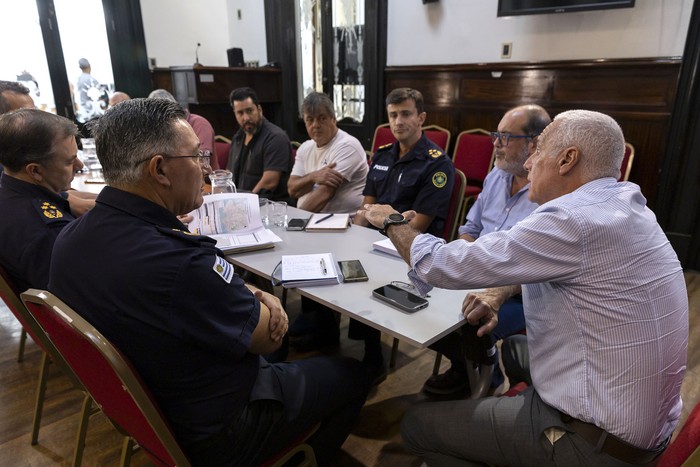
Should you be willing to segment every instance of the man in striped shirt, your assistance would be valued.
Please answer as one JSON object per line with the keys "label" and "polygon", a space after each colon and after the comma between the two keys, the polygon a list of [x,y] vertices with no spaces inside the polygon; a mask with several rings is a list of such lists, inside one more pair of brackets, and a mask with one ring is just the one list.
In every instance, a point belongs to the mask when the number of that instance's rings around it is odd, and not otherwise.
{"label": "man in striped shirt", "polygon": [[[452,289],[522,285],[533,386],[516,397],[428,403],[411,408],[403,419],[402,434],[408,449],[432,465],[642,465],[651,463],[665,447],[679,419],[682,405],[680,389],[686,366],[688,327],[688,303],[683,272],[677,257],[636,184],[616,182],[624,151],[624,136],[614,119],[596,112],[578,110],[560,113],[540,136],[537,150],[526,162],[530,183],[529,198],[541,206],[509,231],[488,234],[471,243],[456,241],[449,244],[401,224],[388,225],[387,233],[412,268],[409,274],[423,294],[433,285]],[[462,309],[469,323],[482,323],[481,332],[488,331],[496,324],[493,310],[466,302]],[[389,206],[367,205],[361,213],[374,225],[384,225],[387,216],[396,212]]]}

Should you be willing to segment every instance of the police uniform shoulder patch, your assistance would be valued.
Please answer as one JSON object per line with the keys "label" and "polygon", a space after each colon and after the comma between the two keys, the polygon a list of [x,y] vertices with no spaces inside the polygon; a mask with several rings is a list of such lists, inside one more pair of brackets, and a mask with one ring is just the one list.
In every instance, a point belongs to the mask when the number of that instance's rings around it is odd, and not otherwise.
{"label": "police uniform shoulder patch", "polygon": [[199,244],[204,239],[208,239],[214,242],[214,240],[208,237],[195,234],[185,230],[174,228],[160,226],[156,226],[157,230],[164,234],[168,236],[173,237],[179,238],[193,243]]}
{"label": "police uniform shoulder patch", "polygon": [[48,224],[56,222],[64,222],[72,220],[72,215],[69,213],[62,210],[52,202],[34,199],[34,204],[37,209],[42,220]]}
{"label": "police uniform shoulder patch", "polygon": [[447,177],[445,173],[443,172],[437,172],[433,174],[432,178],[432,182],[436,188],[444,188],[447,183]]}
{"label": "police uniform shoulder patch", "polygon": [[213,267],[214,272],[220,276],[226,283],[230,283],[233,277],[234,271],[234,267],[223,258],[215,255],[215,261]]}
{"label": "police uniform shoulder patch", "polygon": [[434,149],[432,149],[428,150],[428,154],[433,158],[437,158],[444,154],[443,153],[441,150],[432,148]]}

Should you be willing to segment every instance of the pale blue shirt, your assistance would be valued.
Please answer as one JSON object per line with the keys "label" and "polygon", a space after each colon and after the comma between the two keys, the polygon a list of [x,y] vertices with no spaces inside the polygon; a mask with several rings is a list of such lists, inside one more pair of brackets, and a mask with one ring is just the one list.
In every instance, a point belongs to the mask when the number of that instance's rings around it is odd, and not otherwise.
{"label": "pale blue shirt", "polygon": [[480,288],[522,283],[530,362],[533,385],[546,403],[575,418],[591,423],[640,448],[654,448],[671,435],[679,420],[682,404],[679,392],[686,367],[688,328],[688,302],[683,271],[676,255],[637,185],[605,178],[587,183],[575,191],[544,204],[511,229],[483,236],[472,243],[456,241],[446,245],[443,240],[424,234],[417,237],[411,247],[411,277],[424,294],[432,285],[450,289]]}
{"label": "pale blue shirt", "polygon": [[459,235],[467,234],[474,238],[496,231],[507,230],[534,211],[539,205],[528,200],[529,183],[512,196],[510,194],[513,176],[498,168],[494,168],[485,179],[483,189],[476,201],[467,214],[465,224],[459,227]]}

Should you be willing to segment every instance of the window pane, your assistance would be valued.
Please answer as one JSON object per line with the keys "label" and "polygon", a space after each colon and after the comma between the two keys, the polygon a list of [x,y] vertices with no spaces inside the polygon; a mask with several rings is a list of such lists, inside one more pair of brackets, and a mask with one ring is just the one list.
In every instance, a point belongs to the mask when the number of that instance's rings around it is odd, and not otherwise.
{"label": "window pane", "polygon": [[[114,91],[114,80],[104,18],[102,0],[54,0],[55,8],[67,73],[71,85],[76,117],[79,122],[84,122],[102,115],[108,106],[108,99]],[[89,75],[82,72],[78,62],[85,58],[91,66]]]}
{"label": "window pane", "polygon": [[32,1],[12,2],[12,12],[11,21],[7,14],[0,30],[0,41],[3,45],[2,60],[0,60],[0,80],[11,81],[19,81],[29,88],[35,104],[38,108],[56,113],[55,104],[39,20],[36,2]]}
{"label": "window pane", "polygon": [[364,0],[333,0],[332,10],[334,78],[333,95],[336,112],[336,118],[340,120],[348,118],[355,122],[361,123],[364,117],[363,50],[365,34],[364,17]]}

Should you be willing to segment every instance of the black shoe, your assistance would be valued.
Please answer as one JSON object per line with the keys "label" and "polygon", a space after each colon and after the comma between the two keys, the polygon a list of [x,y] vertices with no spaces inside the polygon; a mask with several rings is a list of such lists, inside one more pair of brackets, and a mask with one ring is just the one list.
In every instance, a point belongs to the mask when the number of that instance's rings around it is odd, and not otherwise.
{"label": "black shoe", "polygon": [[451,395],[465,391],[469,386],[469,382],[467,374],[461,373],[450,368],[445,373],[431,376],[425,383],[422,390],[427,393],[441,395]]}

